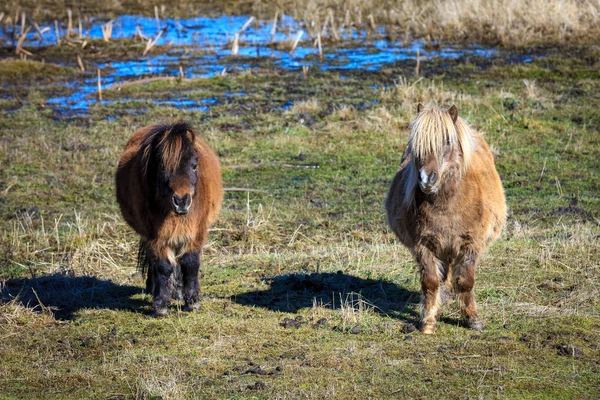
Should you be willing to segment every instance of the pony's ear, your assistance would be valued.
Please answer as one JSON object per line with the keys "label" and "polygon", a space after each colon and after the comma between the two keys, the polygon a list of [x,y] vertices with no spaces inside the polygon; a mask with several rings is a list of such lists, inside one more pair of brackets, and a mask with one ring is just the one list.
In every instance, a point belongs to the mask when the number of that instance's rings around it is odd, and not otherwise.
{"label": "pony's ear", "polygon": [[417,113],[419,113],[423,110],[424,106],[420,101],[417,106]]}
{"label": "pony's ear", "polygon": [[194,143],[195,141],[195,135],[194,131],[190,129],[190,130],[187,131],[188,140],[189,139],[191,143]]}
{"label": "pony's ear", "polygon": [[449,115],[451,116],[452,120],[455,123],[457,121],[458,115],[458,108],[455,106],[457,105],[452,105],[448,110]]}

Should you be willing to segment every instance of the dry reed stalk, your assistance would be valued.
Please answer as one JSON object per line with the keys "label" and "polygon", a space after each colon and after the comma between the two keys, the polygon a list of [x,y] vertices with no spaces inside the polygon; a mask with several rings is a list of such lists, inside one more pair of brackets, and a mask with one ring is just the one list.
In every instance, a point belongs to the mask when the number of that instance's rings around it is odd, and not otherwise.
{"label": "dry reed stalk", "polygon": [[252,15],[248,20],[242,27],[238,32],[238,34],[242,34],[250,25],[255,19],[254,15],[253,17]]}
{"label": "dry reed stalk", "polygon": [[304,33],[303,31],[300,31],[297,36],[294,42],[291,50],[289,54],[290,54],[290,57],[294,53],[296,49],[298,44],[302,37]]}
{"label": "dry reed stalk", "polygon": [[368,18],[370,23],[371,28],[373,31],[374,32],[376,31],[376,27],[374,18],[373,14],[369,14]]}
{"label": "dry reed stalk", "polygon": [[156,25],[157,23],[157,28],[160,32],[161,26],[160,28],[160,23],[158,7],[156,6],[154,6],[155,15]]}
{"label": "dry reed stalk", "polygon": [[274,41],[277,28],[278,12],[279,11],[276,11],[271,30],[271,38],[270,43],[273,43]]}
{"label": "dry reed stalk", "polygon": [[0,12],[0,23],[4,17],[4,16],[5,15],[3,11],[1,14]]}
{"label": "dry reed stalk", "polygon": [[33,22],[33,26],[37,33],[39,40],[41,41],[45,40],[44,33],[44,32],[49,30],[49,28],[40,29],[37,23]]}
{"label": "dry reed stalk", "polygon": [[86,72],[85,71],[84,65],[82,59],[80,55],[77,55],[77,58],[78,64],[82,72]]}
{"label": "dry reed stalk", "polygon": [[109,21],[105,24],[101,26],[101,30],[103,35],[103,38],[105,42],[109,42],[112,36],[112,31],[113,23],[114,19]]}
{"label": "dry reed stalk", "polygon": [[101,70],[99,69],[97,70],[98,84],[98,99],[101,103],[102,101],[102,94],[101,77]]}
{"label": "dry reed stalk", "polygon": [[57,45],[60,46],[61,43],[60,38],[59,30],[58,26],[58,22],[56,19],[54,22]]}
{"label": "dry reed stalk", "polygon": [[319,55],[321,62],[323,59],[322,43],[321,40],[321,34],[319,31],[317,34],[317,42]]}
{"label": "dry reed stalk", "polygon": [[21,54],[29,56],[30,56],[34,55],[32,53],[22,48],[23,43],[26,38],[26,36],[30,30],[31,28],[32,27],[28,27],[23,31],[22,31],[18,39],[16,48],[15,50],[16,54]]}
{"label": "dry reed stalk", "polygon": [[322,35],[326,35],[326,31],[330,16],[328,15],[327,15],[321,29],[321,33]]}
{"label": "dry reed stalk", "polygon": [[26,15],[24,11],[21,15],[21,32],[23,32],[25,28],[26,22]]}
{"label": "dry reed stalk", "polygon": [[68,22],[67,31],[67,37],[70,37],[74,35],[73,29],[72,18],[72,11],[69,9],[67,9]]}
{"label": "dry reed stalk", "polygon": [[232,55],[235,56],[238,54],[239,48],[239,35],[237,32],[234,37],[233,43],[232,46]]}
{"label": "dry reed stalk", "polygon": [[145,35],[142,32],[139,26],[136,27],[136,33],[135,31],[134,37],[138,37],[139,38],[143,41],[146,41],[150,39]]}
{"label": "dry reed stalk", "polygon": [[547,156],[544,160],[543,166],[541,170],[540,176],[538,180],[538,183],[541,182],[542,179],[544,174],[546,171]]}
{"label": "dry reed stalk", "polygon": [[418,77],[419,77],[420,71],[420,52],[418,48],[417,49],[416,63],[415,72],[415,76]]}
{"label": "dry reed stalk", "polygon": [[303,76],[304,80],[305,79],[309,76],[308,75],[309,66],[302,66]]}
{"label": "dry reed stalk", "polygon": [[335,25],[335,21],[333,11],[332,9],[329,9],[329,18],[333,35],[335,40],[338,41],[340,40],[340,36],[339,36]]}
{"label": "dry reed stalk", "polygon": [[143,57],[144,56],[154,47],[161,36],[163,31],[161,30],[160,30],[154,40],[150,39],[149,40],[143,53]]}
{"label": "dry reed stalk", "polygon": [[180,64],[179,69],[179,74],[180,80],[184,80],[184,74],[182,66]]}
{"label": "dry reed stalk", "polygon": [[83,37],[83,31],[81,18],[82,17],[78,16],[78,20],[79,34],[79,38],[82,39]]}

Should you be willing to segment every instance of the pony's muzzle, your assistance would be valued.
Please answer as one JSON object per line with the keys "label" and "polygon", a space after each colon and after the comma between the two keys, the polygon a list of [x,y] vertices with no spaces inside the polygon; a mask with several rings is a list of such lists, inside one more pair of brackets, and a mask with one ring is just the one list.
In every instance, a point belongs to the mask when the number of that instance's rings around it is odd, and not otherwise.
{"label": "pony's muzzle", "polygon": [[175,195],[172,196],[171,201],[173,208],[174,212],[179,215],[187,214],[191,206],[192,200],[190,195],[187,194],[182,197]]}
{"label": "pony's muzzle", "polygon": [[434,171],[428,174],[422,170],[419,177],[419,185],[421,189],[424,193],[434,193],[438,190],[436,184],[438,180],[438,173]]}

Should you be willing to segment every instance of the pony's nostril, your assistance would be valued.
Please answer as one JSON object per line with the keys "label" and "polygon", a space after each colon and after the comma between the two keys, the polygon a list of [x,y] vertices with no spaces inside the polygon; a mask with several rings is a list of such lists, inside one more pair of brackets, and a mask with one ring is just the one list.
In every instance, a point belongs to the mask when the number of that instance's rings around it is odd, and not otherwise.
{"label": "pony's nostril", "polygon": [[175,195],[173,195],[171,199],[174,210],[177,214],[184,214],[188,212],[190,208],[192,199],[191,200],[191,195],[187,194],[182,197]]}
{"label": "pony's nostril", "polygon": [[438,175],[436,172],[432,172],[429,176],[429,184],[433,184],[437,181]]}
{"label": "pony's nostril", "polygon": [[176,195],[173,195],[172,198],[172,204],[177,208],[184,204],[184,199]]}

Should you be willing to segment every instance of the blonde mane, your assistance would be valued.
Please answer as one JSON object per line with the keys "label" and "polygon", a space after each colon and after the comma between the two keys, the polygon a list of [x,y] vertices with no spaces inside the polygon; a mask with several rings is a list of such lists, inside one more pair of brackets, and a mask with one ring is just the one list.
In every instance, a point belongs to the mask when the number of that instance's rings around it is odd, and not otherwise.
{"label": "blonde mane", "polygon": [[471,155],[475,148],[474,136],[467,122],[458,116],[454,123],[449,112],[434,105],[429,105],[420,111],[416,118],[409,124],[410,134],[408,143],[407,152],[411,157],[411,162],[406,166],[408,175],[406,181],[404,203],[407,205],[413,202],[415,188],[418,183],[418,172],[415,163],[417,159],[423,160],[432,153],[440,159],[443,155],[444,144],[449,141],[454,146],[458,146],[462,156],[461,174],[467,169],[471,160]]}

